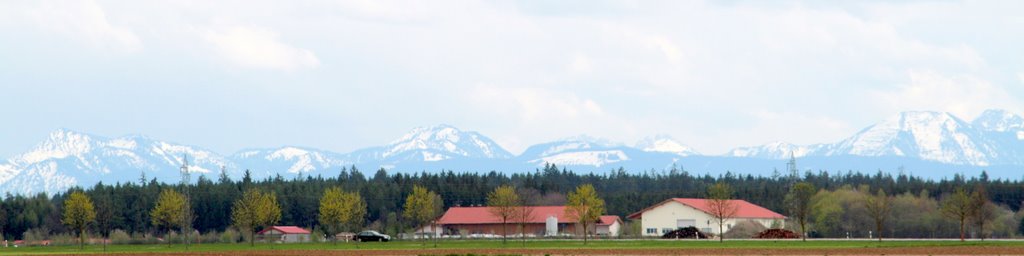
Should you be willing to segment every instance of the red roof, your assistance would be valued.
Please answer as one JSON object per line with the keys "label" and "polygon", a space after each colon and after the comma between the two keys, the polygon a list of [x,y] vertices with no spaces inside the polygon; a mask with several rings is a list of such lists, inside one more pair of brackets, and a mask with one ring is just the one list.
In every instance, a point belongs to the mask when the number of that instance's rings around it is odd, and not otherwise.
{"label": "red roof", "polygon": [[268,232],[271,230],[276,230],[284,234],[310,234],[311,232],[302,228],[294,226],[273,226],[256,233],[259,234],[265,234],[263,233]]}
{"label": "red roof", "polygon": [[[437,222],[437,224],[500,224],[502,220],[492,214],[489,207],[451,207],[445,213]],[[576,218],[570,218],[565,215],[565,206],[533,206],[531,217],[527,223],[546,223],[546,219],[550,216],[556,217],[559,223],[574,223]],[[511,219],[509,222],[513,222]]]}
{"label": "red roof", "polygon": [[[758,218],[781,219],[787,218],[785,216],[762,207],[748,202],[744,200],[728,200],[738,207],[735,217],[733,218]],[[685,198],[672,198],[640,211],[629,215],[628,218],[633,219],[640,218],[642,213],[668,202],[674,201],[694,208],[703,212],[710,213],[709,203],[711,200],[707,199]]]}
{"label": "red roof", "polygon": [[603,216],[600,216],[598,225],[610,225],[617,221],[621,222],[619,216],[613,215],[607,215]]}

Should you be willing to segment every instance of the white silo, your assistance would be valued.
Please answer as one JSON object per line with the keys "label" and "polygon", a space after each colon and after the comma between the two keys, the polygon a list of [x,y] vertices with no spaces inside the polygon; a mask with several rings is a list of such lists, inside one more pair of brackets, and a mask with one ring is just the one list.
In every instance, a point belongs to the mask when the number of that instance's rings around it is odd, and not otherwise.
{"label": "white silo", "polygon": [[558,233],[558,221],[557,217],[553,216],[549,216],[546,220],[546,231],[545,235],[548,236],[556,236]]}

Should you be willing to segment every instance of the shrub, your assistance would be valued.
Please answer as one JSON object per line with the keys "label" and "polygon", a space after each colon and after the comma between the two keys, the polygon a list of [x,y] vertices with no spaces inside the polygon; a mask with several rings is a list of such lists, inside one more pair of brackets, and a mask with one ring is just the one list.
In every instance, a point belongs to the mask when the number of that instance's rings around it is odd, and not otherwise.
{"label": "shrub", "polygon": [[199,236],[199,243],[215,243],[220,241],[220,233],[214,230],[212,230],[208,232]]}
{"label": "shrub", "polygon": [[[58,234],[50,236],[49,239],[52,245],[77,245],[79,242],[78,238],[76,235],[69,233],[61,233],[63,234]],[[86,238],[86,243],[88,243],[89,236],[87,233]]]}
{"label": "shrub", "polygon": [[128,233],[123,230],[119,229],[116,229],[110,232],[110,239],[112,244],[129,244],[132,242],[132,238]]}
{"label": "shrub", "polygon": [[23,240],[28,244],[37,244],[44,240],[48,239],[48,231],[44,229],[40,228],[31,228],[33,229],[26,230],[23,234]]}
{"label": "shrub", "polygon": [[233,228],[229,228],[219,235],[219,242],[222,243],[235,243],[239,242],[241,237],[238,231]]}

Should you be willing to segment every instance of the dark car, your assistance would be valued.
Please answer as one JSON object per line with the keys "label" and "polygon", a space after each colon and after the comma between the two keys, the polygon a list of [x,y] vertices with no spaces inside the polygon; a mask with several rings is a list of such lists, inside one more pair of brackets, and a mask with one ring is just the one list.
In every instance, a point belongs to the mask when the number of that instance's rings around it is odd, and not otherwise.
{"label": "dark car", "polygon": [[357,234],[352,239],[359,242],[371,241],[375,241],[386,242],[391,240],[390,235],[382,234],[376,231],[368,230],[370,231],[363,231]]}

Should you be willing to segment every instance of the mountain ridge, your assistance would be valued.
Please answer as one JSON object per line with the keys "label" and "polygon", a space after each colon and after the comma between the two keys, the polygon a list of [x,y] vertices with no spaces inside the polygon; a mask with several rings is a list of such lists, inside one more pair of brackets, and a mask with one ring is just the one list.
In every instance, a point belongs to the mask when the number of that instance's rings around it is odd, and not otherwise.
{"label": "mountain ridge", "polygon": [[714,172],[741,171],[748,173],[764,173],[791,157],[806,158],[806,167],[836,170],[857,168],[867,170],[901,168],[905,166],[951,170],[970,168],[1011,169],[1024,165],[1024,118],[1004,110],[987,110],[969,123],[949,113],[925,111],[902,112],[865,128],[851,136],[837,142],[803,145],[775,142],[757,146],[735,148],[722,155],[706,155],[666,135],[647,137],[631,145],[583,135],[532,145],[518,155],[514,155],[489,138],[475,131],[464,131],[447,124],[415,128],[384,145],[340,153],[308,147],[284,146],[273,148],[251,148],[224,155],[196,146],[162,141],[139,134],[110,138],[61,128],[49,134],[47,138],[28,151],[10,158],[0,164],[0,192],[24,193],[45,192],[52,193],[74,186],[90,185],[96,182],[131,182],[142,175],[164,181],[174,181],[180,176],[181,156],[188,155],[192,172],[214,176],[223,168],[229,176],[238,178],[244,170],[250,170],[255,179],[280,175],[333,175],[343,167],[355,166],[368,171],[381,168],[409,172],[434,170],[489,171],[526,171],[553,164],[581,171],[601,171],[621,167],[633,170],[665,169],[678,164],[696,171]]}

